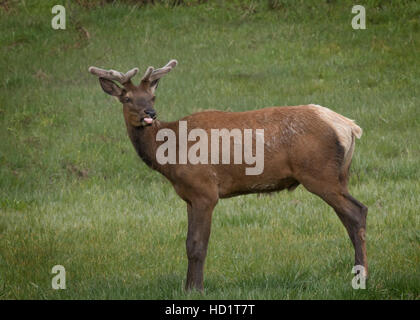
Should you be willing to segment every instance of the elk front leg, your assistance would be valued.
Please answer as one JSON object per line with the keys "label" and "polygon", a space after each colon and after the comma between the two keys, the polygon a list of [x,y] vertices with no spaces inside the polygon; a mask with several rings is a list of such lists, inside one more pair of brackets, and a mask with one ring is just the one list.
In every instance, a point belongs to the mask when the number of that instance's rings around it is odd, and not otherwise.
{"label": "elk front leg", "polygon": [[188,268],[186,284],[186,290],[196,289],[202,291],[203,289],[203,282],[204,264],[207,252],[208,241],[210,236],[212,212],[216,203],[212,201],[201,201],[190,204],[187,204],[188,218],[188,231],[186,243],[186,247],[188,260]]}

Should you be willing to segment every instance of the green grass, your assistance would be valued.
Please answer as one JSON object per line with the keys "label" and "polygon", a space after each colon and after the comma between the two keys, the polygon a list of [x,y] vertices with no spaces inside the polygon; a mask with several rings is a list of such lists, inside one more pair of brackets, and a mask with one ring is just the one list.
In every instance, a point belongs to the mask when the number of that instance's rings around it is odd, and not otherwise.
{"label": "green grass", "polygon": [[[420,299],[420,237],[419,218],[420,202],[419,93],[420,5],[413,1],[397,1],[381,5],[379,1],[360,1],[366,6],[367,30],[356,31],[351,28],[351,1],[274,1],[276,10],[269,10],[264,2],[234,2],[228,5],[218,1],[203,5],[134,7],[129,4],[98,5],[88,9],[67,1],[67,30],[56,31],[51,28],[51,8],[57,1],[9,1],[8,10],[0,9],[0,299],[404,299]],[[367,236],[370,277],[366,291],[351,288],[353,250],[345,230],[331,208],[301,187],[292,193],[278,193],[271,197],[251,195],[220,201],[215,211],[206,267],[204,295],[183,292],[187,262],[185,251],[186,225],[186,208],[167,181],[140,161],[127,138],[120,105],[102,92],[97,80],[86,71],[90,65],[125,71],[133,67],[161,66],[173,57],[180,65],[160,83],[156,107],[160,119],[175,120],[199,110],[211,108],[240,111],[275,105],[321,104],[356,120],[365,133],[357,143],[350,184],[352,194],[369,207]],[[67,290],[51,290],[52,266],[62,264],[67,270]]]}

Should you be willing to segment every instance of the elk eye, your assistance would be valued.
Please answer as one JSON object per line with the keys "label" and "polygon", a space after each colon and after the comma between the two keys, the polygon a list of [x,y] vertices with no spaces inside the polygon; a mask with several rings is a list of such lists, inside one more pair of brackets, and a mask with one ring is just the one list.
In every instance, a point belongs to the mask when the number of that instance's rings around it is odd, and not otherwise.
{"label": "elk eye", "polygon": [[124,97],[123,100],[124,103],[127,103],[131,101],[132,100],[128,97]]}

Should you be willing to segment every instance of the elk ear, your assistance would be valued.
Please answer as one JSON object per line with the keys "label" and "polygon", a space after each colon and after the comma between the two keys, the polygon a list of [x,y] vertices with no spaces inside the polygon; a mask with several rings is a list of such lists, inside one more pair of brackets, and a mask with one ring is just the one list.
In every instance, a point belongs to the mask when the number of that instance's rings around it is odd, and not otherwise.
{"label": "elk ear", "polygon": [[104,92],[110,95],[115,96],[121,96],[123,93],[125,91],[112,81],[104,78],[99,78],[99,81],[102,88]]}

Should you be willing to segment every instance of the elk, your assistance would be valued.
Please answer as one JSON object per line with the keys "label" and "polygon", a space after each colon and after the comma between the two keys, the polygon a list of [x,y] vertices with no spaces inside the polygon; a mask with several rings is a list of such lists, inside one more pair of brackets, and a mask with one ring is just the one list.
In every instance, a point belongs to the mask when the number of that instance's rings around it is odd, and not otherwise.
{"label": "elk", "polygon": [[[309,191],[318,196],[333,208],[346,229],[355,250],[355,264],[363,267],[363,275],[367,278],[367,259],[365,238],[367,207],[350,195],[347,187],[350,167],[355,145],[355,138],[360,138],[363,130],[351,120],[327,108],[314,104],[295,106],[273,107],[243,112],[204,111],[195,113],[173,122],[165,122],[157,119],[154,107],[155,99],[155,91],[161,78],[172,70],[177,64],[177,60],[172,60],[163,67],[156,70],[152,67],[148,67],[139,85],[134,85],[131,79],[140,70],[136,67],[125,74],[117,71],[90,67],[89,72],[97,76],[104,92],[115,97],[121,102],[128,135],[137,153],[148,166],[162,174],[170,181],[178,195],[186,202],[188,218],[188,227],[186,245],[188,264],[186,290],[194,289],[203,290],[203,280],[204,266],[211,229],[212,213],[219,199],[228,198],[238,195],[279,191],[284,189],[293,190],[301,184]],[[161,164],[156,159],[156,151],[163,142],[156,138],[160,129],[171,129],[177,136],[181,120],[187,122],[189,129],[199,128],[210,134],[211,129],[226,129],[231,130],[235,128],[264,129],[264,169],[261,174],[251,175],[244,175],[245,164],[222,163],[174,164]],[[177,154],[181,153],[177,145]]]}

